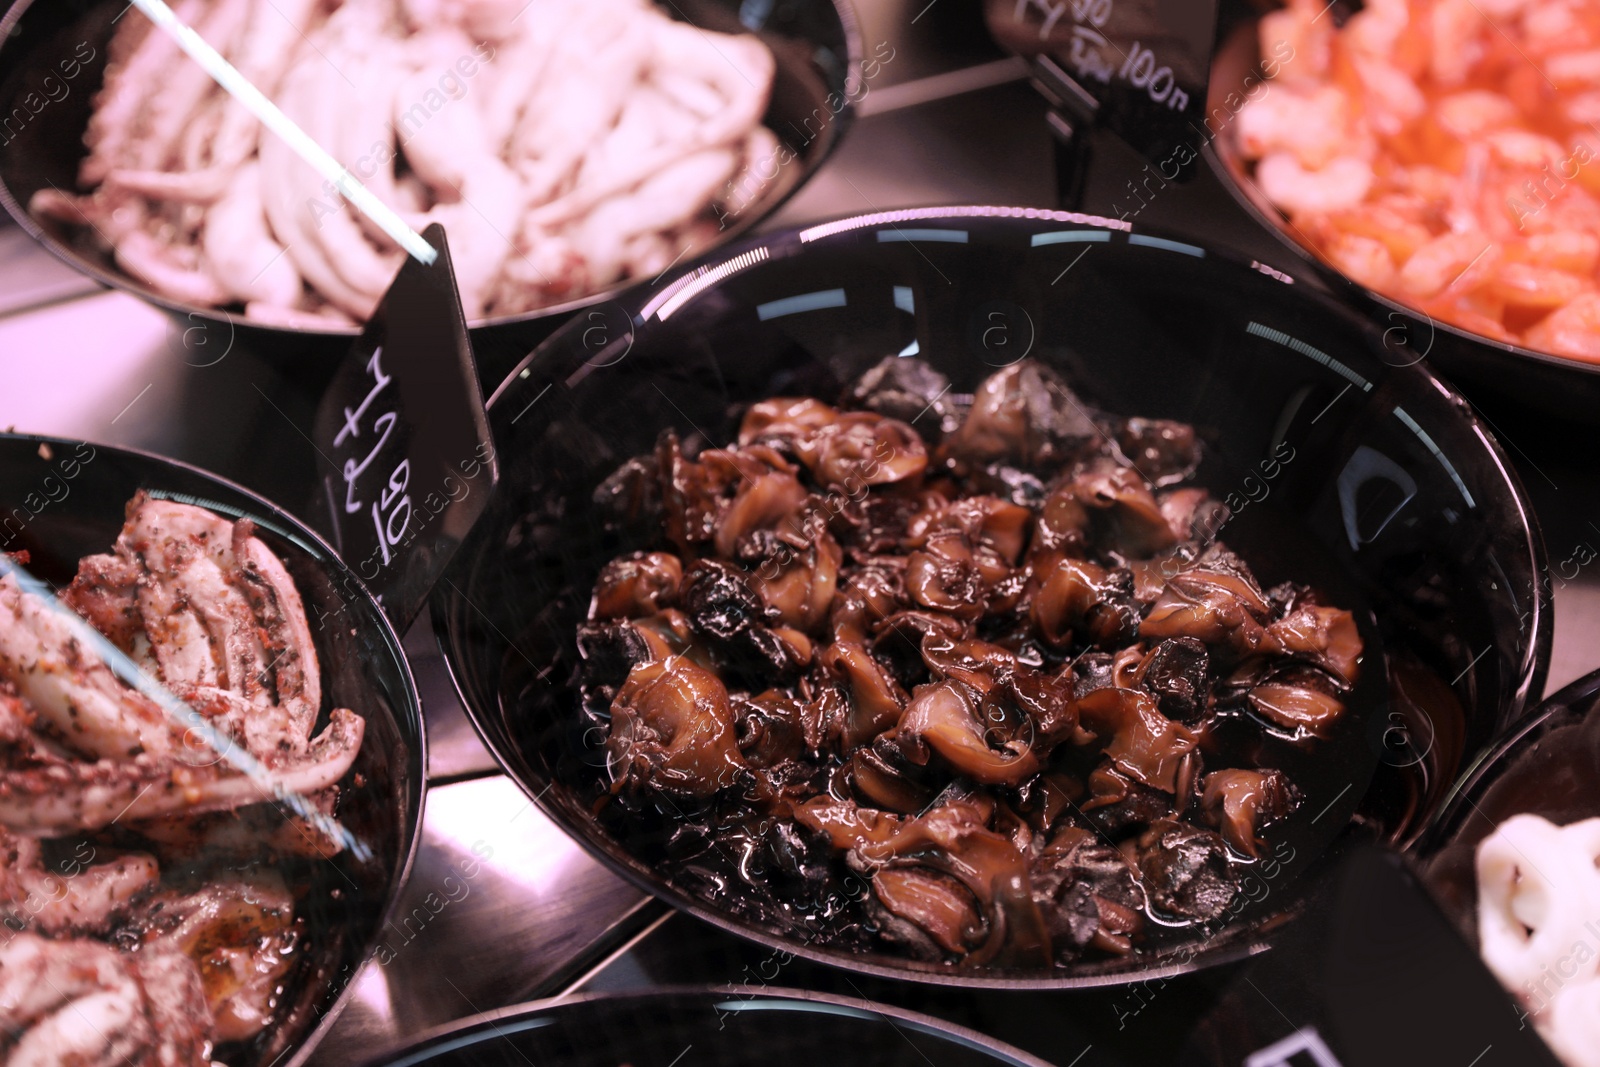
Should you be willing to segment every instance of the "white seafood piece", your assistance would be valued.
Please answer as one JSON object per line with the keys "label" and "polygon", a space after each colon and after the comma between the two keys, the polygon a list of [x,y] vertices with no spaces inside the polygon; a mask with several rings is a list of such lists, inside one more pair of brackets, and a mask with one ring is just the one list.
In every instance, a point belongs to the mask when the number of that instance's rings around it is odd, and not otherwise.
{"label": "white seafood piece", "polygon": [[216,306],[228,300],[228,293],[213,276],[175,261],[173,250],[143,230],[134,229],[116,237],[115,253],[118,264],[130,274],[150,285],[164,295],[182,302],[204,306]]}
{"label": "white seafood piece", "polygon": [[112,920],[125,912],[132,900],[156,885],[160,871],[153,857],[142,853],[124,854],[102,863],[58,873],[45,868],[38,839],[14,836],[0,828],[0,908],[14,928],[18,923],[49,934],[71,933],[109,933]]}
{"label": "white seafood piece", "polygon": [[304,752],[268,765],[260,779],[246,776],[221,759],[193,758],[189,761],[143,756],[121,762],[67,763],[35,768],[0,771],[0,823],[21,833],[54,836],[100,829],[124,818],[133,821],[182,814],[221,811],[274,800],[285,793],[313,794],[339,782],[347,774],[358,752],[364,729],[364,719],[348,710],[336,708],[327,727]]}
{"label": "white seafood piece", "polygon": [[1546,1014],[1536,1022],[1537,1030],[1566,1067],[1600,1067],[1600,980],[1591,979],[1562,986],[1555,995]]}
{"label": "white seafood piece", "polygon": [[[182,59],[181,50],[168,34],[157,32],[144,19],[126,19],[119,25],[111,47],[113,56],[118,55],[118,41],[137,40],[137,45],[129,48],[125,60],[108,64],[102,89],[97,95],[85,140],[90,150],[80,166],[79,181],[86,186],[92,186],[103,180],[113,167],[125,164],[126,151],[138,133],[138,116],[145,102],[161,83],[166,72]],[[192,26],[206,8],[205,0],[183,0],[173,7],[179,19]]]}
{"label": "white seafood piece", "polygon": [[10,574],[0,578],[0,673],[7,677],[58,739],[78,753],[94,758],[127,759],[137,756],[163,757],[175,748],[174,730],[159,706],[122,684],[100,659],[83,647],[59,613],[19,587]]}
{"label": "white seafood piece", "polygon": [[720,205],[719,219],[738,219],[743,217],[767,192],[777,181],[780,169],[779,152],[780,145],[776,136],[767,126],[756,126],[747,138],[739,167],[718,198]]}
{"label": "white seafood piece", "polygon": [[271,235],[262,205],[259,166],[253,163],[238,169],[232,176],[227,192],[209,211],[202,235],[202,249],[206,263],[215,277],[238,300],[245,303],[259,301],[278,306],[293,307],[302,293],[302,281],[286,251]]}
{"label": "white seafood piece", "polygon": [[[153,844],[164,862],[190,862],[198,858],[252,859],[267,855],[330,859],[344,847],[300,817],[276,806],[258,805],[250,807],[196,816],[189,815],[164,818],[131,824],[133,829]],[[340,791],[336,786],[305,798],[314,810],[329,817],[334,816]]]}
{"label": "white seafood piece", "polygon": [[[202,67],[186,58],[170,64],[153,79],[155,90],[143,102],[136,117],[138,135],[129,144],[126,160],[116,166],[142,170],[168,169],[177,161],[178,145],[185,131],[210,96],[223,92]],[[207,6],[205,15],[193,26],[200,35],[220,51],[226,53],[244,28],[249,11],[246,0],[219,0]]]}
{"label": "white seafood piece", "polygon": [[725,184],[737,163],[736,153],[728,149],[716,149],[684,157],[643,182],[633,194],[608,200],[589,213],[573,231],[574,242],[588,262],[591,284],[604,285],[620,278],[628,259],[627,246],[636,236],[670,230],[694,218]]}
{"label": "white seafood piece", "polygon": [[197,968],[185,957],[164,948],[131,956],[92,939],[50,940],[23,931],[0,947],[0,1031],[16,1037],[6,1060],[7,1067],[52,1067],[150,1063],[168,1067],[202,1067],[209,1063],[211,1019]]}
{"label": "white seafood piece", "polygon": [[1538,997],[1539,984],[1553,967],[1572,958],[1582,945],[1589,948],[1585,976],[1594,974],[1600,947],[1585,925],[1600,916],[1600,872],[1595,869],[1593,851],[1574,847],[1587,836],[1600,838],[1600,819],[1574,825],[1583,829],[1571,835],[1538,816],[1518,815],[1503,823],[1479,845],[1476,859],[1479,900],[1478,923],[1481,951],[1485,962],[1505,986],[1532,1000]]}

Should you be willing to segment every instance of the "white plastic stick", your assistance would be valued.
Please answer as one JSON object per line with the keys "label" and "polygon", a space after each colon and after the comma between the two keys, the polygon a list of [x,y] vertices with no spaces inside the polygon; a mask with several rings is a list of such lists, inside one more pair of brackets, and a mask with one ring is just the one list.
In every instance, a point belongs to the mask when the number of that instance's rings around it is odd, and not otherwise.
{"label": "white plastic stick", "polygon": [[278,136],[408,253],[425,264],[432,264],[437,258],[438,252],[393,210],[374,195],[345,167],[313,140],[194,30],[182,22],[163,0],[132,0],[133,4],[173,38],[183,50],[266,127]]}

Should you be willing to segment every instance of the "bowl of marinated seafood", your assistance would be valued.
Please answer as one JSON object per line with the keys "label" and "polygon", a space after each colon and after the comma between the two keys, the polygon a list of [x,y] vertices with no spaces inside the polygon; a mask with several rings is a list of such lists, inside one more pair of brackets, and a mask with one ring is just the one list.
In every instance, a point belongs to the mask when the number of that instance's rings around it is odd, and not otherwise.
{"label": "bowl of marinated seafood", "polygon": [[1600,763],[1600,675],[1591,674],[1553,695],[1537,713],[1502,737],[1473,767],[1426,841],[1426,876],[1438,900],[1508,992],[1525,1024],[1534,1027],[1566,1067],[1589,1067],[1599,1062],[1596,1025],[1600,986],[1600,806],[1592,788]]}
{"label": "bowl of marinated seafood", "polygon": [[88,443],[10,434],[0,441],[0,784],[0,1050],[10,1063],[301,1064],[339,1013],[409,870],[420,818],[425,751],[419,705],[399,643],[376,604],[321,540],[282,510],[229,483],[169,460]]}
{"label": "bowl of marinated seafood", "polygon": [[1537,531],[1513,472],[1458,399],[1422,368],[1389,366],[1371,326],[1304,288],[1196,246],[1084,214],[1004,207],[949,207],[861,216],[750,241],[628,304],[633,331],[604,339],[567,327],[535,351],[488,404],[505,470],[497,497],[433,602],[434,623],[464,702],[490,749],[550,817],[618,871],[681,909],[774,948],[864,972],[931,982],[1034,987],[1108,984],[1195,969],[1260,950],[1310,874],[1352,834],[1409,844],[1469,757],[1541,690],[1550,624]]}
{"label": "bowl of marinated seafood", "polygon": [[1486,397],[1509,392],[1530,406],[1591,420],[1600,377],[1600,143],[1594,131],[1600,103],[1600,17],[1590,4],[1551,0],[1491,4],[1389,0],[1361,5],[1297,0],[1234,28],[1218,49],[1208,96],[1205,137],[1213,167],[1249,213],[1389,329],[1391,360],[1427,360]]}
{"label": "bowl of marinated seafood", "polygon": [[[715,0],[656,5],[642,0],[566,0],[528,5],[507,0],[192,0],[177,13],[371,190],[420,230],[435,221],[446,226],[467,320],[474,326],[507,325],[574,309],[630,282],[651,279],[753,225],[793,192],[839,139],[852,109],[894,54],[861,55],[853,13],[841,2],[753,7]],[[370,316],[404,254],[280,140],[268,133],[140,13],[104,0],[19,1],[4,20],[2,112],[11,119],[0,148],[0,198],[23,227],[78,270],[179,313],[271,330],[350,335]]]}
{"label": "bowl of marinated seafood", "polygon": [[370,1061],[367,1067],[499,1065],[560,1063],[566,1067],[605,1067],[662,1061],[693,1047],[697,1061],[709,1067],[735,1067],[834,1056],[847,1049],[852,1062],[884,1067],[917,1067],[932,1062],[945,1067],[1045,1067],[1043,1061],[977,1032],[938,1019],[863,1000],[809,992],[774,990],[752,995],[691,989],[674,989],[640,995],[581,995],[556,1002],[522,1005],[470,1018],[417,1037],[403,1048]]}

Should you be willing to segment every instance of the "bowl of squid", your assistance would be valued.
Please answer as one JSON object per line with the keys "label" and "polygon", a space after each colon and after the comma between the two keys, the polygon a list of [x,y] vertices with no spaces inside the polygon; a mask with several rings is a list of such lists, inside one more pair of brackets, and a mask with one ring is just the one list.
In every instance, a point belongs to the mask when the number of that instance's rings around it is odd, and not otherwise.
{"label": "bowl of squid", "polygon": [[1424,843],[1426,881],[1461,933],[1477,946],[1485,963],[1504,986],[1519,1016],[1539,1033],[1566,1067],[1587,1067],[1598,1062],[1596,1021],[1600,1014],[1600,877],[1600,800],[1593,789],[1600,762],[1600,675],[1590,674],[1550,697],[1533,715],[1498,739],[1473,765]]}
{"label": "bowl of squid", "polygon": [[1590,118],[1600,83],[1580,64],[1600,42],[1600,21],[1584,7],[1544,2],[1511,5],[1491,20],[1469,3],[1321,3],[1293,0],[1226,28],[1213,60],[1202,147],[1213,171],[1247,213],[1297,261],[1387,329],[1392,361],[1430,361],[1474,398],[1591,421],[1600,386],[1600,193],[1593,161],[1600,151]]}
{"label": "bowl of squid", "polygon": [[496,758],[558,824],[625,876],[691,914],[779,950],[876,975],[969,985],[1049,987],[1109,984],[1197,969],[1261,950],[1312,869],[1352,834],[1409,843],[1470,754],[1524,712],[1543,680],[1551,616],[1537,580],[1543,549],[1520,488],[1493,441],[1425,369],[1390,367],[1365,323],[1298,286],[1191,244],[1079,213],[978,206],[899,210],[754,239],[627,303],[634,330],[604,339],[569,326],[538,348],[488,403],[506,469],[496,498],[432,605],[436,630],[469,713]]}
{"label": "bowl of squid", "polygon": [[[0,526],[7,572],[0,579],[0,913],[0,1009],[7,1062],[154,1062],[191,1065],[302,1064],[340,1013],[405,880],[419,835],[425,748],[419,704],[398,640],[375,602],[318,537],[284,511],[230,483],[167,459],[83,442],[10,434],[0,437]],[[138,684],[142,672],[190,713]]]}
{"label": "bowl of squid", "polygon": [[[376,194],[419,230],[436,221],[446,227],[468,324],[482,328],[533,324],[599,299],[629,282],[651,279],[757,223],[799,186],[837,142],[857,101],[894,55],[862,56],[852,11],[844,3],[784,4],[755,15],[750,6],[713,0],[656,6],[643,0],[522,4],[501,0],[347,0],[343,3],[192,0],[176,12]],[[367,319],[404,255],[280,140],[265,131],[138,12],[101,0],[45,4],[21,0],[5,16],[3,112],[8,118],[0,145],[0,197],[21,226],[76,269],[197,322],[225,322],[229,329],[348,336]]]}

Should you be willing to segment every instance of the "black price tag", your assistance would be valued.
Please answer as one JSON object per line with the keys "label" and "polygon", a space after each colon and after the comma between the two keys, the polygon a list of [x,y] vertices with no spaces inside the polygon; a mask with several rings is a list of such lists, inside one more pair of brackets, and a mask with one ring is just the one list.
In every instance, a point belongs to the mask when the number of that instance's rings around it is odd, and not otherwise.
{"label": "black price tag", "polygon": [[1159,167],[1169,180],[1190,172],[1195,156],[1193,131],[1203,125],[1209,69],[1217,31],[1218,0],[986,0],[987,25],[1002,46],[1025,56],[1049,58],[1043,82],[1065,78],[1069,83],[1056,93],[1067,100],[1074,122],[1091,118],[1108,126]]}
{"label": "black price tag", "polygon": [[314,441],[328,463],[315,509],[340,556],[378,598],[395,628],[403,633],[421,609],[440,575],[485,507],[498,475],[492,440],[443,228],[435,223],[422,236],[441,253],[431,266],[408,257],[324,396],[315,421]]}
{"label": "black price tag", "polygon": [[1360,845],[1318,881],[1324,889],[1292,927],[1278,935],[1274,949],[1234,981],[1193,1036],[1179,1061],[1182,1067],[1406,1067],[1422,1064],[1516,1064],[1520,1067],[1560,1067],[1523,1013],[1466,941],[1455,932],[1398,854]]}

